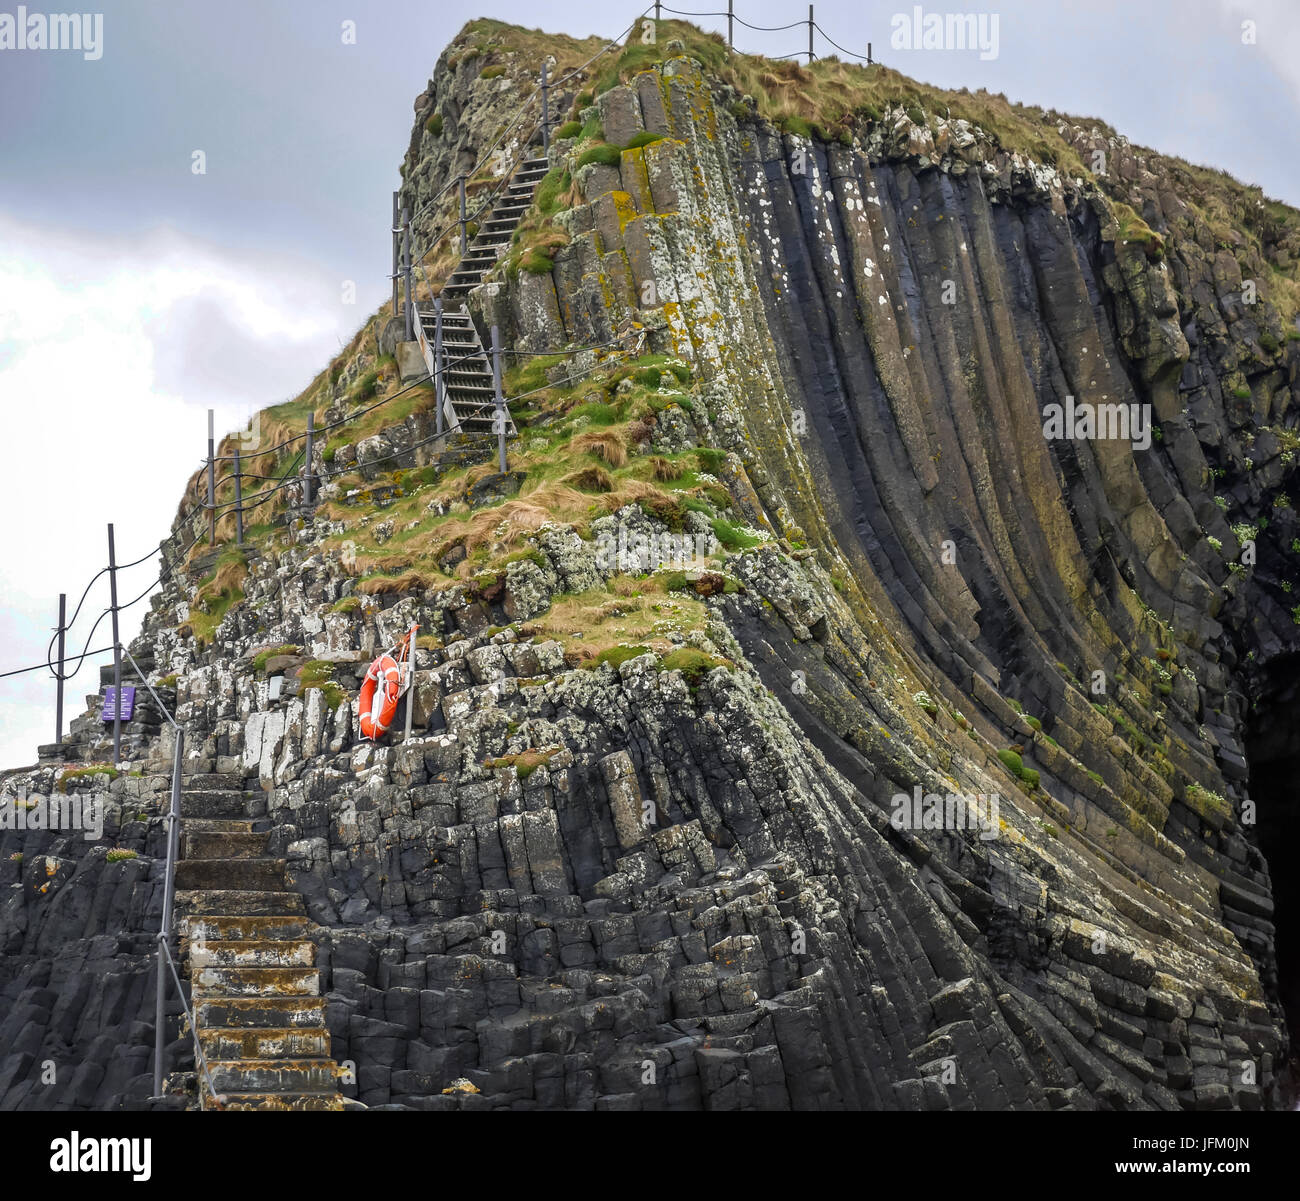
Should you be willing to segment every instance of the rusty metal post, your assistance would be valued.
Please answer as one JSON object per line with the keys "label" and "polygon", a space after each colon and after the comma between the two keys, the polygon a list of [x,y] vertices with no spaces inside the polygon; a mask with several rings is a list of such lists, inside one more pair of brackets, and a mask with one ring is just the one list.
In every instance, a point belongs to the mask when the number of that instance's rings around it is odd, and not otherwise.
{"label": "rusty metal post", "polygon": [[444,406],[445,402],[445,382],[443,368],[443,321],[442,300],[439,296],[435,301],[434,369],[434,377],[436,412],[436,434],[440,435],[444,432],[445,424]]}
{"label": "rusty metal post", "polygon": [[108,541],[111,611],[112,615],[112,632],[114,651],[114,693],[113,768],[118,769],[120,758],[122,694],[121,647],[119,633],[119,616],[115,554],[114,525],[108,523]]}
{"label": "rusty metal post", "polygon": [[392,291],[391,304],[393,317],[397,318],[399,309],[399,216],[400,194],[397,190],[392,193],[392,215],[391,219],[392,243],[392,267],[391,271]]}
{"label": "rusty metal post", "polygon": [[66,594],[59,594],[59,621],[57,634],[58,646],[58,661],[56,715],[56,734],[55,745],[61,748],[64,698],[64,674],[66,615]]}
{"label": "rusty metal post", "polygon": [[312,488],[315,425],[314,427],[314,411],[308,413],[307,420],[305,462],[305,472],[303,490],[304,506],[309,509],[313,503]]}
{"label": "rusty metal post", "polygon": [[207,505],[209,511],[210,525],[210,545],[215,545],[216,506],[215,501],[215,447],[214,424],[214,411],[210,409],[208,413],[208,472]]}
{"label": "rusty metal post", "polygon": [[491,329],[495,411],[494,420],[497,429],[498,443],[499,470],[503,475],[507,470],[506,443],[506,411],[502,392],[501,371],[501,351],[498,325],[494,324]]}
{"label": "rusty metal post", "polygon": [[467,228],[466,178],[463,172],[458,178],[459,193],[460,253],[462,257],[466,254],[468,246]]}
{"label": "rusty metal post", "polygon": [[543,150],[545,155],[549,155],[550,144],[549,121],[549,97],[548,64],[543,62],[541,72],[542,118]]}
{"label": "rusty metal post", "polygon": [[242,477],[239,451],[237,447],[234,451],[235,512],[236,520],[237,546],[242,548],[244,544],[244,535],[242,501]]}

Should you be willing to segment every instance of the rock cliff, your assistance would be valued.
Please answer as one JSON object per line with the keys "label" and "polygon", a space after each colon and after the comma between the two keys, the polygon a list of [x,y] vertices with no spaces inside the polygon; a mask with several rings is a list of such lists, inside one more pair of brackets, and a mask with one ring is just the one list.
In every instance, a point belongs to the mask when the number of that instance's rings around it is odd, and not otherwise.
{"label": "rock cliff", "polygon": [[[1269,876],[1298,820],[1290,787],[1299,627],[1290,601],[1300,543],[1295,508],[1298,214],[1224,177],[1140,150],[1098,123],[920,87],[887,70],[730,61],[715,39],[667,21],[653,46],[632,42],[556,88],[550,171],[498,265],[468,299],[479,328],[501,329],[518,437],[503,477],[473,440],[433,441],[428,387],[401,388],[384,311],[296,403],[270,411],[269,430],[356,419],[316,445],[317,506],[266,499],[241,552],[223,516],[218,550],[177,554],[136,649],[189,735],[186,771],[242,777],[313,923],[333,1059],[349,1070],[341,1091],[374,1108],[1259,1109],[1288,1103],[1287,1009],[1297,1019],[1294,897]],[[169,738],[146,708],[116,779],[86,769],[105,758],[101,725],[87,716],[64,755],[9,783],[33,794],[106,793],[104,838],[31,830],[3,833],[0,1107],[143,1105],[152,1052],[150,938],[159,918]],[[471,168],[521,108],[543,55],[562,73],[601,48],[476,21],[444,53],[422,97],[402,175],[422,246],[455,215],[446,181]],[[413,736],[360,742],[354,700],[367,662],[419,623]],[[438,291],[458,256],[435,243],[420,283]],[[192,1070],[188,1038],[176,1027],[169,1068]],[[528,123],[502,142],[508,161],[529,147]],[[173,531],[188,542],[205,518],[188,514]]]}

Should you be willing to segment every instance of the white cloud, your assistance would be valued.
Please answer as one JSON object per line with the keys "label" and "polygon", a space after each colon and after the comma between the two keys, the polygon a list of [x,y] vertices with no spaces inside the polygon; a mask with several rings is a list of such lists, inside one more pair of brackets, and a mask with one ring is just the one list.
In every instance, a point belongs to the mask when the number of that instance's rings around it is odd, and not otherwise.
{"label": "white cloud", "polygon": [[[162,229],[140,238],[96,239],[0,215],[0,244],[8,248],[0,264],[0,424],[6,450],[4,476],[10,512],[0,527],[0,672],[43,661],[61,590],[68,593],[70,610],[106,559],[106,522],[115,522],[119,562],[140,558],[168,534],[185,482],[206,452],[206,407],[215,408],[218,433],[244,427],[252,413],[298,392],[363,318],[340,304],[339,282],[305,260],[255,257]],[[35,746],[54,737],[54,681],[43,671],[0,681],[0,768],[35,761]],[[68,643],[78,649],[108,601],[107,580],[97,582]],[[89,665],[69,687],[64,722],[81,713],[85,695],[98,690],[97,672]],[[138,596],[157,575],[156,557],[121,575],[120,602]],[[122,617],[125,640],[137,633],[146,600]],[[94,638],[95,647],[110,644],[107,618]]]}

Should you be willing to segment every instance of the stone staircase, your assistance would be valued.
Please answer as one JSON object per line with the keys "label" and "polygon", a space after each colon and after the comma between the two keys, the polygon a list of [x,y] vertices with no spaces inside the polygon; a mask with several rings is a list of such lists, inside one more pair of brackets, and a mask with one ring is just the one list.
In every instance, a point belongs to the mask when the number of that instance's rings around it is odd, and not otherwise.
{"label": "stone staircase", "polygon": [[324,1001],[303,897],[286,886],[285,861],[267,856],[267,820],[248,814],[261,800],[261,793],[246,793],[237,774],[209,774],[190,776],[182,793],[182,846],[176,872],[176,899],[183,963],[188,962],[194,1018],[218,1100],[215,1105],[206,1077],[199,1071],[200,1102],[204,1109],[341,1110],[345,1105],[337,1086],[338,1066],[330,1056]]}
{"label": "stone staircase", "polygon": [[[447,418],[452,429],[468,434],[494,433],[495,393],[491,360],[464,302],[508,247],[523,216],[532,205],[535,189],[550,167],[546,156],[537,156],[523,160],[441,292],[444,307],[443,322],[444,354],[451,365],[446,372]],[[433,350],[436,318],[431,305],[416,310],[420,332],[420,341],[430,373],[434,372]],[[507,412],[507,436],[514,437],[516,430]]]}

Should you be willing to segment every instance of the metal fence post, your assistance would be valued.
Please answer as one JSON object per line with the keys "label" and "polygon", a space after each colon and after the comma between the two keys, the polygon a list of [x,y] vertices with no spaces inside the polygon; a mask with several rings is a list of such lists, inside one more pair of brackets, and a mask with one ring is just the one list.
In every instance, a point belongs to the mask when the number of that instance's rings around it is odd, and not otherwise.
{"label": "metal fence post", "polygon": [[400,194],[397,190],[393,194],[391,223],[392,235],[392,268],[391,272],[392,288],[392,296],[391,301],[393,318],[397,317],[399,309],[399,216]]}
{"label": "metal fence post", "polygon": [[209,510],[210,524],[210,545],[215,545],[216,506],[215,501],[215,447],[214,424],[214,410],[208,409],[208,473],[207,506]]}
{"label": "metal fence post", "polygon": [[309,508],[312,504],[312,482],[315,428],[314,423],[314,411],[307,414],[306,447],[306,468],[304,482],[304,505]]}
{"label": "metal fence post", "polygon": [[543,150],[545,155],[549,155],[550,144],[549,123],[549,96],[548,67],[547,63],[543,62],[541,72],[542,118]]}
{"label": "metal fence post", "polygon": [[655,19],[657,23],[661,18],[661,0],[656,0],[655,7]]}
{"label": "metal fence post", "polygon": [[458,178],[459,193],[460,252],[463,257],[466,253],[468,246],[467,229],[466,178],[463,173]]}
{"label": "metal fence post", "polygon": [[494,387],[495,416],[498,438],[499,471],[504,474],[507,470],[505,420],[505,408],[502,391],[500,358],[501,354],[499,332],[498,326],[494,324],[491,329]]}
{"label": "metal fence post", "polygon": [[403,272],[405,296],[405,340],[409,342],[415,339],[414,324],[414,307],[412,291],[411,228],[409,209],[404,209],[402,214],[403,236]]}
{"label": "metal fence post", "polygon": [[163,1065],[165,1038],[165,979],[164,970],[165,942],[170,938],[173,902],[174,865],[179,837],[181,774],[184,751],[184,731],[178,727],[176,731],[170,811],[168,816],[167,843],[168,850],[163,899],[163,911],[157,954],[156,1014],[155,1023],[154,1097],[162,1096]]}
{"label": "metal fence post", "polygon": [[66,617],[66,594],[59,594],[58,652],[57,699],[56,702],[56,734],[55,745],[61,748],[64,693],[64,672]]}
{"label": "metal fence post", "polygon": [[867,66],[874,65],[874,61],[872,55],[872,44],[869,40],[867,44]]}
{"label": "metal fence post", "polygon": [[114,694],[113,767],[117,770],[120,760],[121,720],[122,705],[121,700],[122,685],[121,660],[121,647],[119,635],[119,618],[115,555],[114,524],[108,523],[108,541],[111,611],[112,615],[112,633],[114,649]]}
{"label": "metal fence post", "polygon": [[734,11],[733,13],[734,0],[728,0],[728,10],[727,14],[728,26],[727,44],[729,50],[734,50],[733,25]]}
{"label": "metal fence post", "polygon": [[445,400],[445,382],[443,374],[443,321],[442,300],[439,296],[435,301],[434,369],[434,377],[436,412],[436,434],[440,435],[444,432],[445,424],[444,404]]}
{"label": "metal fence post", "polygon": [[814,61],[814,6],[810,3],[808,20],[809,32],[809,43],[808,47],[809,65]]}
{"label": "metal fence post", "polygon": [[234,463],[235,502],[237,546],[242,547],[244,543],[244,534],[242,500],[242,478],[240,456],[238,448],[233,451]]}

